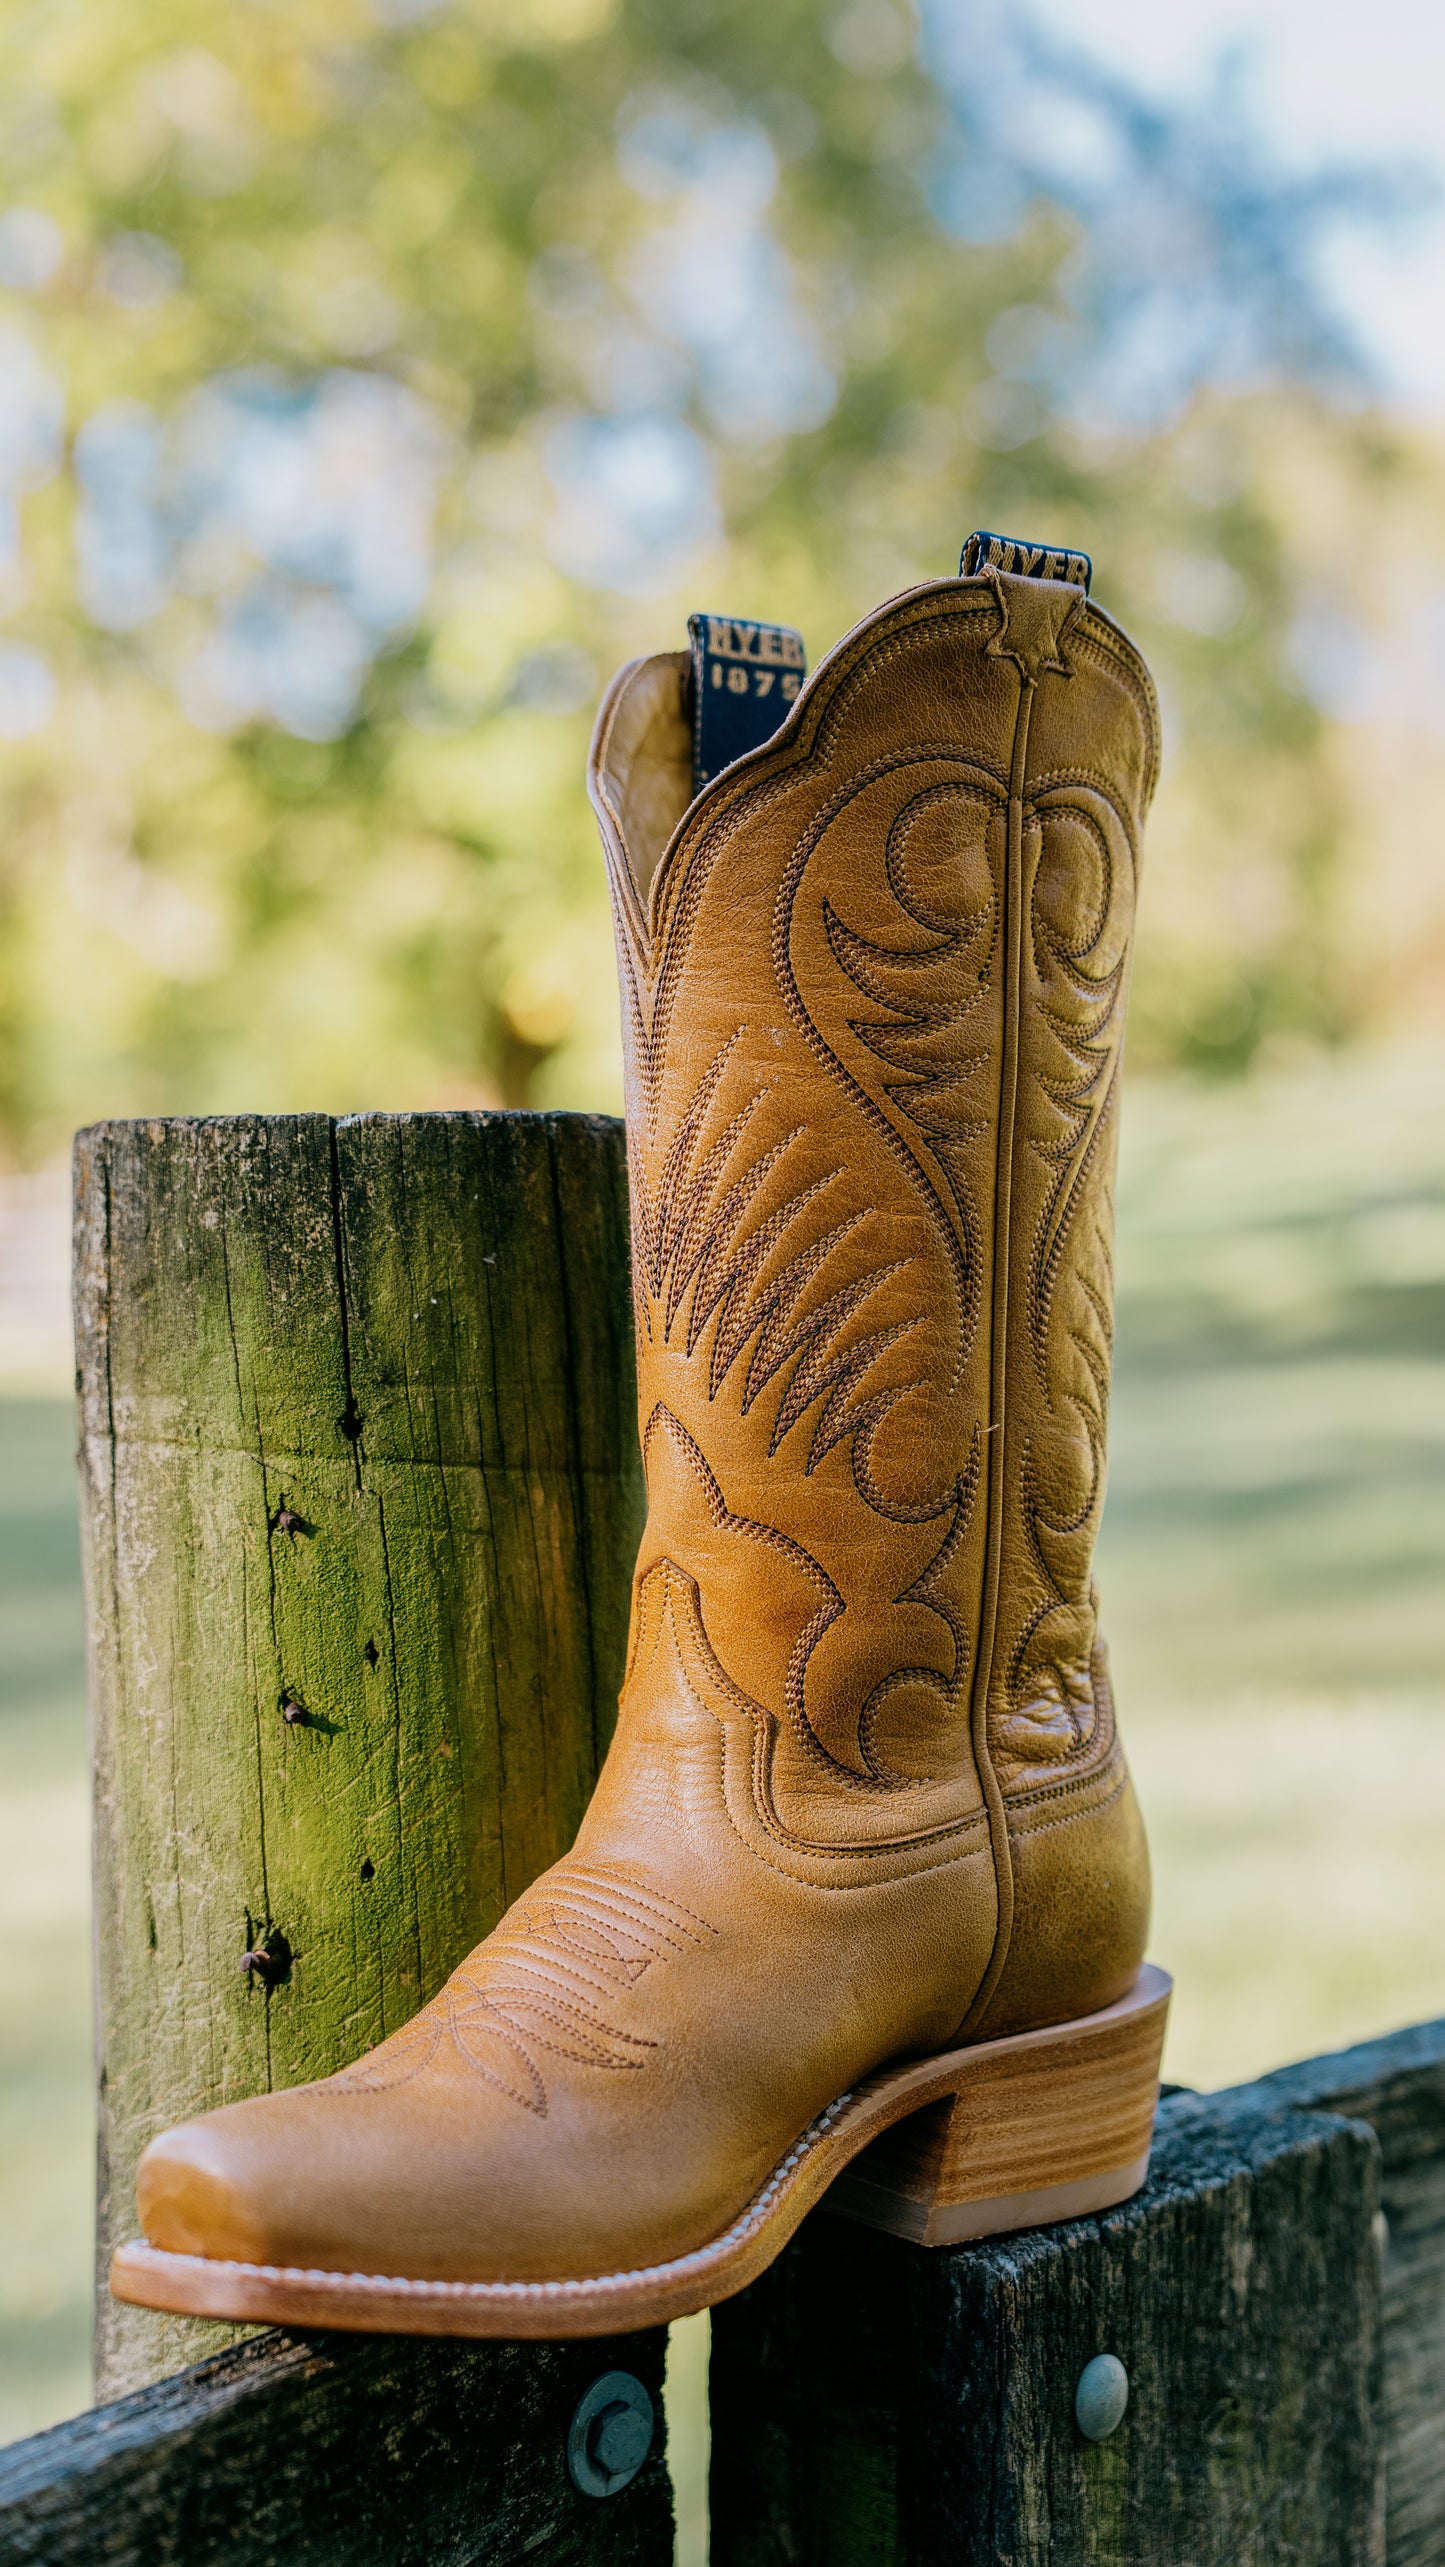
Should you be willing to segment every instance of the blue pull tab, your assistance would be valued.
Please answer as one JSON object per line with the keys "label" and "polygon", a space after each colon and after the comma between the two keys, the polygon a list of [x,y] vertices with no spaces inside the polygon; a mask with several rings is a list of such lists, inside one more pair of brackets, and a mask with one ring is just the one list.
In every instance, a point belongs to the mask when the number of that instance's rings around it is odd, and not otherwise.
{"label": "blue pull tab", "polygon": [[800,691],[807,668],[802,636],[792,628],[708,614],[693,614],[688,621],[693,673],[693,787],[694,795],[735,760],[766,743],[780,725]]}
{"label": "blue pull tab", "polygon": [[960,563],[960,577],[968,577],[990,568],[1017,575],[1069,582],[1089,594],[1092,566],[1090,555],[1078,550],[1041,544],[981,530],[970,534],[963,547]]}

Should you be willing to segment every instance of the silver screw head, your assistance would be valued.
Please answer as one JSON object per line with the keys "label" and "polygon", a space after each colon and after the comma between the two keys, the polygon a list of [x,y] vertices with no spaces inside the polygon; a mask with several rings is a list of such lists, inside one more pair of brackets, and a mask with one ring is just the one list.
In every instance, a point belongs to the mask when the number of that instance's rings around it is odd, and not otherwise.
{"label": "silver screw head", "polygon": [[1123,2418],[1129,2401],[1129,2380],[1127,2370],[1117,2356],[1107,2353],[1096,2356],[1084,2367],[1077,2385],[1075,2397],[1075,2416],[1080,2432],[1091,2441],[1100,2442],[1111,2436]]}
{"label": "silver screw head", "polygon": [[574,2411],[567,2438],[567,2466],[574,2485],[584,2494],[598,2499],[621,2492],[639,2473],[651,2448],[655,2427],[655,2411],[651,2397],[643,2383],[627,2371],[614,2371],[601,2375],[591,2384]]}

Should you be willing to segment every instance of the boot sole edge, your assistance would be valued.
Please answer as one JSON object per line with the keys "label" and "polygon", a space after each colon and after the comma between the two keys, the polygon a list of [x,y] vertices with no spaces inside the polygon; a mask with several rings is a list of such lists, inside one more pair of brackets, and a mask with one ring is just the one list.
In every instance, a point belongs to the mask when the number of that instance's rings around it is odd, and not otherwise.
{"label": "boot sole edge", "polygon": [[504,2282],[432,2280],[225,2260],[161,2249],[137,2240],[115,2250],[109,2284],[117,2300],[176,2313],[292,2327],[479,2338],[559,2340],[625,2332],[668,2322],[732,2296],[762,2274],[814,2206],[931,2247],[1087,2215],[1131,2198],[1146,2179],[1171,1981],[1166,1972],[1147,1964],[1126,1996],[1094,2015],[884,2069],[830,2105],[790,2149],[761,2190],[720,2236],[680,2258],[590,2279]]}

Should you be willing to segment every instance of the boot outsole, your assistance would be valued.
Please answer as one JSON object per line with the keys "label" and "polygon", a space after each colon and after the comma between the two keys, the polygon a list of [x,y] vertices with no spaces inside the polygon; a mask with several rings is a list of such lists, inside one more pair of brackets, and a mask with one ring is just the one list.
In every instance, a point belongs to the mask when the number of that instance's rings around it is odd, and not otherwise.
{"label": "boot outsole", "polygon": [[610,2334],[666,2323],[731,2296],[759,2277],[814,2206],[934,2247],[1100,2211],[1131,2197],[1146,2180],[1171,1979],[1147,1964],[1128,1993],[1108,2008],[1065,2024],[983,2042],[881,2071],[819,2114],[726,2232],[698,2249],[663,2263],[590,2279],[479,2281],[394,2277],[214,2259],[132,2242],[116,2250],[109,2278],[117,2299],[176,2313],[286,2326],[444,2336],[558,2339]]}

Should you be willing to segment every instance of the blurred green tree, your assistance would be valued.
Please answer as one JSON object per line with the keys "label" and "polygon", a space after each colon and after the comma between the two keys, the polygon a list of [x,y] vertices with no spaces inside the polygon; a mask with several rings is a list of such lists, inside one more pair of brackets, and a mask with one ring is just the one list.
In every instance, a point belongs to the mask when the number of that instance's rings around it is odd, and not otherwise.
{"label": "blurred green tree", "polygon": [[[1287,188],[1217,98],[1174,124],[1047,52],[1015,14],[937,4],[917,23],[888,0],[624,0],[259,0],[225,11],[212,0],[10,0],[0,18],[0,122],[11,205],[0,221],[0,482],[15,536],[0,572],[0,1118],[12,1152],[40,1156],[98,1113],[460,1103],[613,1104],[616,1012],[601,877],[580,782],[592,702],[617,657],[675,643],[693,605],[797,622],[814,657],[885,593],[951,567],[970,525],[999,525],[1092,549],[1098,597],[1136,631],[1161,672],[1171,741],[1135,1018],[1144,1058],[1236,1065],[1281,1031],[1333,1039],[1367,1021],[1337,724],[1310,669],[1365,630],[1308,621],[1322,566],[1320,513],[1439,505],[1434,457],[1339,390],[1349,364],[1311,292],[1308,253],[1321,223],[1350,208],[1350,181]],[[1026,145],[1060,102],[1093,118],[1094,158],[1067,184]]]}

